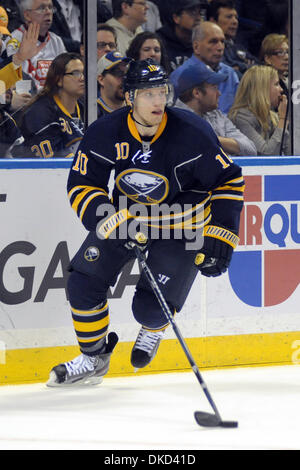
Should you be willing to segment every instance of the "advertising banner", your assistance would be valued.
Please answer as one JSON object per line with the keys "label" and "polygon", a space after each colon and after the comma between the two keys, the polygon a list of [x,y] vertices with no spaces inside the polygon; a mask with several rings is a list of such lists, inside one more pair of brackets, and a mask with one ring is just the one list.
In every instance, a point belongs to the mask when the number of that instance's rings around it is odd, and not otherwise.
{"label": "advertising banner", "polygon": [[[300,192],[300,158],[272,159],[239,159],[246,181],[245,204],[241,217],[240,242],[235,252],[228,273],[218,278],[208,279],[198,275],[186,303],[177,320],[185,338],[201,338],[292,332],[300,332],[300,214],[299,210]],[[70,207],[66,191],[66,184],[70,162],[65,160],[41,161],[0,161],[0,216],[1,224],[0,259],[0,364],[4,362],[5,352],[12,350],[64,347],[77,345],[70,314],[66,289],[69,261],[79,248],[87,233]],[[121,342],[131,342],[135,340],[139,327],[131,315],[131,302],[135,285],[139,276],[138,262],[131,262],[123,269],[114,287],[109,290],[108,297],[110,307],[111,329],[117,331]],[[167,338],[174,338],[174,332],[168,331]]]}

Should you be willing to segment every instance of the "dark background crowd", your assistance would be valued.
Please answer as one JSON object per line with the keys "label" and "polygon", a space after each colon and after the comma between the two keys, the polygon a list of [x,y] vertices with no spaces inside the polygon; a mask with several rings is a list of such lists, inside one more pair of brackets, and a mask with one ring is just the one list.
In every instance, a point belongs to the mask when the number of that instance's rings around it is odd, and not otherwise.
{"label": "dark background crowd", "polygon": [[[218,136],[223,149],[230,155],[252,156],[257,155],[289,155],[289,122],[288,118],[289,88],[289,0],[97,0],[97,49],[98,55],[97,78],[98,93],[97,102],[98,118],[126,105],[122,84],[130,58],[138,60],[150,57],[165,68],[174,89],[174,105],[189,110],[209,122]],[[0,158],[31,158],[72,157],[84,133],[84,105],[85,83],[83,31],[83,2],[79,0],[0,0],[0,80],[1,90],[0,119]]]}

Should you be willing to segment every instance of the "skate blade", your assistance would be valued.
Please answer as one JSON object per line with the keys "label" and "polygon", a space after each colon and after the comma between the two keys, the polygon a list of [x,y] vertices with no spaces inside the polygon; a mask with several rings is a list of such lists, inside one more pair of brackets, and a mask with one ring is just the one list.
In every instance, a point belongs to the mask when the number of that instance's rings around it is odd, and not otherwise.
{"label": "skate blade", "polygon": [[56,381],[57,377],[55,373],[56,372],[50,372],[49,379],[47,383],[46,381],[46,386],[50,388],[72,388],[88,386],[92,386],[101,384],[103,381],[103,377],[101,376],[97,377],[97,376],[86,377],[82,379],[76,380],[73,381],[75,382],[60,383]]}

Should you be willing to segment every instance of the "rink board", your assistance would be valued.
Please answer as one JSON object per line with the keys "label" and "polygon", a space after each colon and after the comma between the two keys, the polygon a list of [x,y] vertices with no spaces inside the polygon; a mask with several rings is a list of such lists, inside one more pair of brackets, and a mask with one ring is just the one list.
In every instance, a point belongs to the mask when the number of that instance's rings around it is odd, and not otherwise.
{"label": "rink board", "polygon": [[[177,317],[177,322],[199,366],[206,368],[289,363],[300,363],[300,210],[300,157],[277,158],[240,158],[235,160],[242,165],[246,181],[245,206],[241,217],[240,244],[235,253],[228,273],[219,278],[209,279],[198,276],[182,311]],[[86,236],[86,232],[71,209],[66,194],[66,182],[71,162],[67,160],[0,160],[0,214],[1,228],[0,251],[0,383],[21,383],[47,380],[49,368],[57,363],[74,357],[78,352],[66,295],[67,269],[70,260]],[[110,311],[111,329],[118,333],[120,340],[112,359],[110,375],[125,375],[134,373],[129,361],[131,348],[139,328],[131,315],[131,301],[139,271],[137,263],[131,263],[124,268],[116,284],[108,293]],[[189,369],[189,364],[170,328],[154,362],[143,372],[154,372]]]}

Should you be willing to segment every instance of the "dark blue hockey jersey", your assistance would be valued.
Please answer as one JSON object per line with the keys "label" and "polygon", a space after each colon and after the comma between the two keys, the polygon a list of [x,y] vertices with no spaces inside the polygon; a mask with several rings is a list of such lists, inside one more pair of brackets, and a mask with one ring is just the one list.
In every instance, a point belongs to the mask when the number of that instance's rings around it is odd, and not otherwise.
{"label": "dark blue hockey jersey", "polygon": [[[235,233],[238,232],[240,212],[243,204],[244,182],[240,168],[223,151],[216,135],[208,123],[193,113],[176,108],[167,108],[161,123],[151,142],[143,141],[131,116],[131,109],[127,107],[100,118],[89,127],[79,147],[70,172],[67,186],[70,203],[87,230],[94,231],[100,218],[96,215],[98,206],[105,203],[113,203],[117,211],[120,209],[120,196],[126,197],[129,211],[137,204],[148,209],[148,217],[141,217],[146,224],[156,226],[162,223],[173,228],[178,228],[183,220],[186,227],[195,228],[209,223],[227,228]],[[164,212],[153,217],[153,208],[164,204],[177,208],[168,215]]]}
{"label": "dark blue hockey jersey", "polygon": [[28,108],[20,120],[19,125],[25,140],[23,148],[23,156],[32,158],[73,157],[77,149],[79,142],[83,136],[83,122],[81,118],[81,111],[78,103],[76,107],[76,115],[72,116],[65,108],[57,96],[42,96]]}

